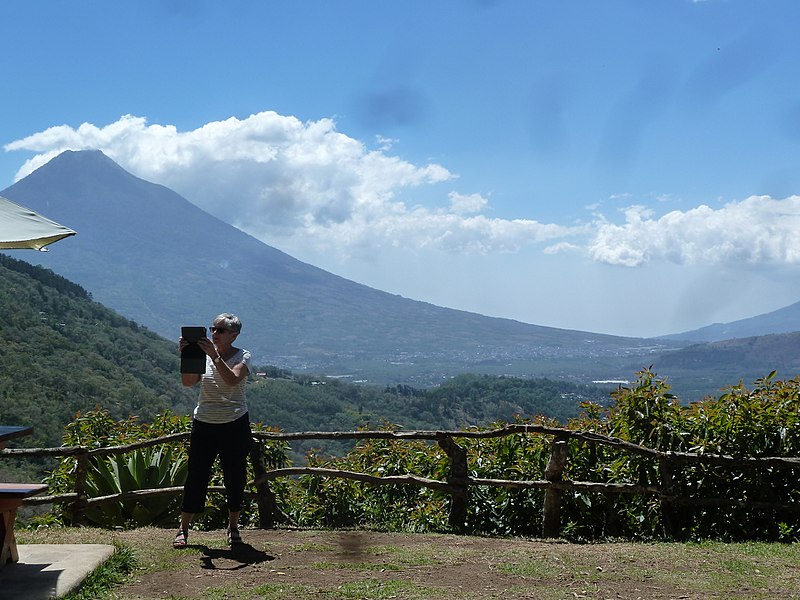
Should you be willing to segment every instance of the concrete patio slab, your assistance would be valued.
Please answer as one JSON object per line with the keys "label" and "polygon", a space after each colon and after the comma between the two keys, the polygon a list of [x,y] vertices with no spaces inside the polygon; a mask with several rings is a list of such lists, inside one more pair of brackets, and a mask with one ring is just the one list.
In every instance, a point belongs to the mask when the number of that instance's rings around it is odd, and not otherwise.
{"label": "concrete patio slab", "polygon": [[18,550],[20,559],[18,563],[9,564],[0,570],[0,600],[48,600],[60,598],[80,587],[90,573],[113,555],[115,546],[102,544],[20,544]]}

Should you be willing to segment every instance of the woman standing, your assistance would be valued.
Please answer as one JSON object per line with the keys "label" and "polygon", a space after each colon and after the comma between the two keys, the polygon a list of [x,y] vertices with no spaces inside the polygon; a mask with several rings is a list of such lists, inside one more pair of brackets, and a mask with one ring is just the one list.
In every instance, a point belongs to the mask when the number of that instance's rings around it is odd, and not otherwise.
{"label": "woman standing", "polygon": [[[212,338],[202,337],[197,343],[206,355],[205,374],[182,373],[182,384],[190,388],[200,382],[199,400],[193,414],[189,451],[188,471],[184,489],[180,528],[173,542],[173,548],[186,548],[188,539],[188,529],[194,515],[204,510],[213,463],[219,455],[223,474],[229,518],[227,537],[229,546],[241,543],[238,521],[242,507],[247,475],[247,458],[251,442],[251,431],[244,389],[249,370],[250,352],[232,346],[241,331],[242,324],[238,317],[227,312],[216,316],[210,329]],[[181,338],[178,346],[183,350],[189,342]]]}

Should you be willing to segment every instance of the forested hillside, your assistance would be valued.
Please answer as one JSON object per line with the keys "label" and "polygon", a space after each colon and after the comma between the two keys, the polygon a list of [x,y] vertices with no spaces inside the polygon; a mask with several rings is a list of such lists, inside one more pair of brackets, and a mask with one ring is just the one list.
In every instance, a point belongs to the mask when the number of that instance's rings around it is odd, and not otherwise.
{"label": "forested hillside", "polygon": [[[34,425],[36,434],[19,442],[28,446],[60,445],[64,426],[79,413],[102,406],[117,420],[134,414],[145,420],[166,410],[188,415],[195,402],[197,390],[182,388],[178,374],[179,362],[175,340],[167,340],[93,301],[86,290],[53,272],[0,254],[0,361],[0,424]],[[608,393],[598,388],[553,381],[469,375],[459,376],[436,388],[422,390],[403,385],[387,388],[349,383],[338,379],[295,374],[276,368],[255,366],[247,388],[253,420],[288,431],[353,429],[390,423],[406,428],[454,428],[511,419],[515,414],[530,416],[540,414],[561,420],[577,415],[579,402],[588,399],[603,404]]]}
{"label": "forested hillside", "polygon": [[49,271],[0,255],[0,357],[3,367],[0,371],[0,424],[34,425],[35,435],[25,440],[26,445],[48,445],[60,443],[63,427],[79,413],[100,406],[108,409],[116,419],[131,415],[150,416],[166,409],[182,412],[189,411],[195,394],[181,386],[177,373],[179,361],[174,341],[168,341],[93,301],[83,288]]}
{"label": "forested hillside", "polygon": [[457,376],[438,387],[417,389],[405,385],[383,388],[345,383],[334,378],[316,378],[305,375],[289,375],[283,378],[252,381],[248,390],[248,399],[254,419],[289,431],[318,430],[350,430],[367,425],[374,427],[390,424],[406,429],[456,429],[473,425],[485,425],[498,421],[510,421],[517,415],[528,417],[541,415],[563,422],[578,415],[580,402],[590,400],[599,404],[607,404],[608,392],[594,386],[584,386],[546,379],[527,379],[470,374]]}

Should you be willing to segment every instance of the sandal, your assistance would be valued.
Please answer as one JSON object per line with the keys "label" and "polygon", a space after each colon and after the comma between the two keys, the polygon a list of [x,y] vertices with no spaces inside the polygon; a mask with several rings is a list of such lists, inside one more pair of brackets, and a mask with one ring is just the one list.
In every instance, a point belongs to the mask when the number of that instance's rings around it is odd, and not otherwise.
{"label": "sandal", "polygon": [[178,549],[183,549],[187,547],[188,539],[188,529],[179,529],[177,534],[174,539],[172,544],[173,548]]}
{"label": "sandal", "polygon": [[227,529],[227,537],[228,545],[231,546],[242,544],[242,539],[238,527],[233,529]]}

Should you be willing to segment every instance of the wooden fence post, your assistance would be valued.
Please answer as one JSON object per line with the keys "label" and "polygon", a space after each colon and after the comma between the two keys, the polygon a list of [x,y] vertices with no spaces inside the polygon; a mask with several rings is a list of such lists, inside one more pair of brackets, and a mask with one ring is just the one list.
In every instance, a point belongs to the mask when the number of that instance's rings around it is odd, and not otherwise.
{"label": "wooden fence post", "polygon": [[82,448],[80,453],[76,454],[76,465],[74,490],[77,496],[75,500],[69,505],[70,516],[72,525],[76,526],[81,524],[83,517],[83,512],[86,505],[86,486],[89,464],[88,449]]}
{"label": "wooden fence post", "polygon": [[438,443],[450,459],[450,471],[447,482],[456,487],[451,496],[451,504],[449,516],[449,526],[456,531],[461,532],[465,530],[466,526],[468,502],[468,486],[464,483],[468,478],[467,455],[466,450],[460,446],[449,436],[437,438]]}
{"label": "wooden fence post", "polygon": [[674,491],[674,473],[668,457],[662,457],[658,459],[661,489],[660,499],[662,520],[664,527],[665,534],[671,539],[676,540],[681,538],[682,534],[682,529],[679,516],[673,501]]}
{"label": "wooden fence post", "polygon": [[[544,499],[542,533],[544,538],[556,538],[560,536],[561,514],[561,502],[562,490],[551,487],[545,489]],[[568,457],[568,439],[563,437],[554,437],[551,453],[545,471],[545,479],[550,482],[562,481],[563,473]]]}
{"label": "wooden fence post", "polygon": [[[262,529],[273,529],[275,526],[275,518],[274,518],[276,506],[275,497],[266,480],[256,485],[256,489],[257,493],[256,500],[259,512],[259,527]],[[266,471],[263,459],[263,452],[264,442],[253,437],[250,452],[250,458],[252,463],[255,481],[257,481]]]}

